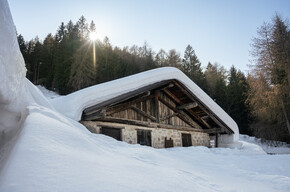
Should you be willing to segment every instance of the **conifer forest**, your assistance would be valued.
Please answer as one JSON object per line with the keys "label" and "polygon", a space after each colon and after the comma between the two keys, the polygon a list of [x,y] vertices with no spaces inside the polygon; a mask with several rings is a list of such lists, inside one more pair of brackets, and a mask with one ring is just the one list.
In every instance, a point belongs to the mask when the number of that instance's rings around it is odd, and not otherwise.
{"label": "conifer forest", "polygon": [[266,139],[290,142],[290,32],[288,20],[274,14],[272,20],[258,26],[257,34],[253,38],[250,52],[253,60],[246,74],[233,66],[228,70],[216,62],[200,63],[193,46],[189,45],[185,48],[184,53],[180,53],[173,49],[166,51],[162,49],[158,51],[152,50],[147,42],[140,46],[134,45],[121,48],[111,44],[108,36],[102,40],[90,38],[90,34],[98,31],[93,21],[89,22],[82,16],[76,21],[61,22],[55,34],[48,34],[43,41],[37,37],[28,41],[19,32],[17,36],[19,45],[25,61],[27,70],[27,78],[35,84],[39,84],[62,95],[68,94],[86,87],[156,68],[169,66],[179,68],[194,82],[201,88],[235,120],[239,127],[241,134],[247,134]]}

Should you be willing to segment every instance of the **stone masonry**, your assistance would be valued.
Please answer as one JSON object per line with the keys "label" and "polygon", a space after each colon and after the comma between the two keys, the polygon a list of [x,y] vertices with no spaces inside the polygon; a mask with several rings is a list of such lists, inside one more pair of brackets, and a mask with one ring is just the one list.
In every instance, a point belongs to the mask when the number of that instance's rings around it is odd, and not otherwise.
{"label": "stone masonry", "polygon": [[182,139],[181,134],[184,133],[191,134],[192,144],[194,146],[209,146],[209,141],[210,139],[208,134],[206,133],[191,131],[184,131],[172,129],[158,128],[151,128],[139,126],[132,125],[128,125],[116,123],[103,122],[95,121],[83,121],[81,122],[85,127],[86,125],[87,129],[93,133],[95,133],[99,134],[100,132],[100,128],[103,126],[115,128],[120,128],[121,130],[121,135],[122,141],[124,141],[131,144],[137,144],[137,130],[152,130],[151,135],[152,147],[157,148],[164,148],[165,144],[165,138],[170,139],[170,137],[173,141],[174,145],[174,147],[182,147]]}

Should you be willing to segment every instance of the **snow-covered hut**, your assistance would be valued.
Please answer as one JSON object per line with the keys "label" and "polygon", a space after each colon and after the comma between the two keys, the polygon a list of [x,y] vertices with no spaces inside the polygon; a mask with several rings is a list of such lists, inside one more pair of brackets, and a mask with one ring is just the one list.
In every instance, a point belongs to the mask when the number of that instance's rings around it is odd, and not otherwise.
{"label": "snow-covered hut", "polygon": [[118,140],[134,144],[139,144],[151,146],[157,148],[200,145],[205,146],[212,144],[219,146],[232,143],[238,140],[238,128],[236,124],[229,115],[225,112],[203,91],[200,88],[178,69],[168,67],[156,69],[97,85],[81,90],[64,97],[53,100],[55,106],[62,112],[74,119],[79,121],[88,128],[91,132],[104,134],[112,137]]}

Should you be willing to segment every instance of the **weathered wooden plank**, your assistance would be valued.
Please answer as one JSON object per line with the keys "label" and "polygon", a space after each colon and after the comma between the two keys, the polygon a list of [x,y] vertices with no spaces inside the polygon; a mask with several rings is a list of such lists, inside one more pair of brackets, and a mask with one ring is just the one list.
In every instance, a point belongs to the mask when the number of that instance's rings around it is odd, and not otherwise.
{"label": "weathered wooden plank", "polygon": [[200,126],[189,117],[186,114],[186,113],[181,110],[179,110],[174,107],[169,103],[163,99],[161,98],[159,98],[159,100],[173,111],[176,113],[178,113],[178,115],[176,115],[188,124],[192,126],[193,127],[197,127],[195,128],[203,129]]}
{"label": "weathered wooden plank", "polygon": [[107,115],[109,116],[115,113],[128,109],[133,105],[140,102],[153,99],[154,97],[154,95],[149,95],[144,97],[138,98],[135,100],[128,102],[119,104],[115,106],[109,107],[107,110]]}
{"label": "weathered wooden plank", "polygon": [[138,108],[134,106],[131,106],[131,110],[132,109],[138,113],[152,120],[152,121],[156,121],[156,118],[152,116],[151,115],[146,113]]}
{"label": "weathered wooden plank", "polygon": [[167,95],[171,98],[177,103],[181,103],[180,99],[178,98],[173,94],[169,91],[167,90],[163,90],[164,94],[165,92],[166,94]]}
{"label": "weathered wooden plank", "polygon": [[108,117],[108,116],[105,118],[101,118],[94,121],[101,122],[109,122],[125,124],[132,125],[148,127],[153,128],[157,128],[172,129],[186,131],[190,131],[201,132],[205,133],[203,129],[198,129],[190,127],[180,126],[176,126],[165,124],[156,123],[152,122],[146,122],[142,121],[132,120],[118,118]]}
{"label": "weathered wooden plank", "polygon": [[197,101],[198,99],[199,106],[203,111],[204,112],[209,116],[210,116],[215,123],[222,128],[223,128],[229,133],[233,133],[233,131],[222,123],[221,123],[222,121],[217,119],[212,113],[213,112],[209,112],[201,103],[198,98],[195,98],[186,90],[178,83],[174,80],[173,79],[174,84],[178,87],[179,87],[181,91],[194,101]]}
{"label": "weathered wooden plank", "polygon": [[210,129],[204,129],[204,132],[207,133],[220,133],[221,132],[221,128],[212,128]]}
{"label": "weathered wooden plank", "polygon": [[179,114],[177,113],[172,113],[174,114],[170,114],[160,119],[160,122],[164,121],[173,117],[177,116]]}
{"label": "weathered wooden plank", "polygon": [[190,102],[192,103],[188,103],[177,107],[177,109],[182,109],[180,110],[185,109],[188,110],[186,109],[191,109],[197,107],[198,105],[198,103],[196,102]]}
{"label": "weathered wooden plank", "polygon": [[159,91],[156,91],[155,93],[154,104],[156,116],[156,122],[159,123],[160,110],[159,109]]}

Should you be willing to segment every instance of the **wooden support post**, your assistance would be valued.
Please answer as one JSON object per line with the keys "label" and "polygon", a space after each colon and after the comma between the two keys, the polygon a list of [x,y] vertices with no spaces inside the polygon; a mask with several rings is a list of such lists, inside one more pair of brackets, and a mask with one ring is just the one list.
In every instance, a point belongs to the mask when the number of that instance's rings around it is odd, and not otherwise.
{"label": "wooden support post", "polygon": [[154,102],[156,117],[155,115],[156,119],[156,122],[159,123],[160,122],[159,115],[160,114],[159,107],[159,93],[157,90],[155,93],[155,102]]}
{"label": "wooden support post", "polygon": [[216,149],[218,146],[218,132],[216,130],[215,137],[216,135],[215,144]]}

